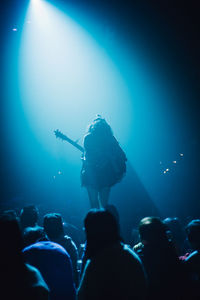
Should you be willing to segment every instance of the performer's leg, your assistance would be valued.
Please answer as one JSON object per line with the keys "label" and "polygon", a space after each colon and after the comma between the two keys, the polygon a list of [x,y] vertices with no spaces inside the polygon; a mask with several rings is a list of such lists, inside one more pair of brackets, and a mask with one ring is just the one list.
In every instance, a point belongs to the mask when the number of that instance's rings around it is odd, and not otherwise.
{"label": "performer's leg", "polygon": [[100,204],[100,206],[104,208],[108,203],[110,192],[110,187],[104,187],[106,188],[102,188],[99,192]]}
{"label": "performer's leg", "polygon": [[89,199],[91,208],[99,208],[98,192],[98,191],[93,188],[89,186],[88,185],[87,190]]}

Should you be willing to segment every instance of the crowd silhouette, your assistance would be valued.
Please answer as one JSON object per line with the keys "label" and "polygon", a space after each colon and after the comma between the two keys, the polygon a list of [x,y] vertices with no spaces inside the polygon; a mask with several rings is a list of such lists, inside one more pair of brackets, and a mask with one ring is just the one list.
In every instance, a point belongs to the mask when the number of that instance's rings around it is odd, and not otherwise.
{"label": "crowd silhouette", "polygon": [[175,300],[200,299],[200,219],[191,220],[184,227],[178,218],[167,218],[163,220],[157,217],[148,216],[140,220],[137,229],[133,228],[133,244],[127,244],[120,233],[120,222],[119,215],[115,207],[111,205],[101,209],[91,209],[85,217],[84,222],[85,239],[84,243],[75,243],[73,236],[66,235],[63,216],[54,212],[44,215],[42,224],[38,223],[39,210],[33,205],[22,208],[19,214],[12,210],[2,212],[0,218],[0,232],[1,244],[0,251],[1,293],[2,299],[14,299],[91,300],[109,299],[125,300],[133,299],[150,300],[171,299]]}

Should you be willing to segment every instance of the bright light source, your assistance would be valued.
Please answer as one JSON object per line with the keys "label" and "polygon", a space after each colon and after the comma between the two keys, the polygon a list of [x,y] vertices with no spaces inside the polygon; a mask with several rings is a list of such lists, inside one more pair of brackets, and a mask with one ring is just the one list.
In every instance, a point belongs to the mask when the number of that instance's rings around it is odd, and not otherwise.
{"label": "bright light source", "polygon": [[[6,126],[9,130],[10,136],[15,131],[15,136],[8,148],[13,155],[18,170],[18,165],[32,166],[39,185],[43,188],[38,173],[41,177],[51,174],[49,178],[62,181],[64,175],[69,177],[68,185],[76,188],[79,184],[80,154],[71,146],[56,140],[53,131],[58,128],[74,140],[80,137],[80,144],[88,124],[96,114],[100,114],[107,119],[111,125],[116,137],[120,142],[136,172],[150,196],[157,198],[158,187],[155,168],[159,157],[163,157],[163,166],[165,153],[168,144],[171,140],[173,129],[180,120],[171,117],[170,100],[174,108],[177,97],[173,86],[169,86],[158,64],[155,68],[155,60],[151,64],[151,57],[147,50],[138,41],[134,34],[129,41],[116,32],[111,41],[106,41],[104,20],[87,17],[86,10],[77,12],[74,6],[71,10],[66,1],[66,13],[57,9],[46,1],[32,0],[26,18],[22,24],[18,24],[20,33],[23,27],[22,36],[16,41],[15,33],[11,34],[12,44],[8,47],[6,75],[7,87],[6,91],[8,100],[5,104],[7,114],[5,118]],[[21,179],[25,179],[31,188],[31,180],[20,175]],[[46,172],[40,172],[40,168],[45,168]],[[179,149],[175,141],[174,149]],[[57,173],[62,170],[62,177]],[[174,84],[176,90],[176,81],[175,77]],[[171,119],[169,123],[168,112]],[[69,175],[66,168],[70,170]]]}
{"label": "bright light source", "polygon": [[[71,18],[48,3],[44,1],[33,0],[38,6],[33,5],[29,8],[22,38],[20,57],[20,81],[23,105],[23,108],[35,132],[48,149],[55,151],[55,147],[51,145],[55,140],[54,135],[49,133],[58,128],[70,136],[75,139],[82,137],[85,132],[87,125],[97,112],[109,120],[109,116],[112,116],[112,127],[114,118],[117,124],[121,123],[120,128],[124,135],[131,131],[131,125],[129,128],[129,123],[132,118],[132,111],[130,95],[125,82],[117,68],[111,59],[96,41],[81,26],[74,22]],[[77,152],[70,147],[65,147],[75,155]],[[123,116],[126,116],[126,122],[124,122]],[[31,24],[26,23],[31,20]]]}
{"label": "bright light source", "polygon": [[42,0],[31,0],[31,5],[36,8],[39,8],[41,5],[42,4]]}

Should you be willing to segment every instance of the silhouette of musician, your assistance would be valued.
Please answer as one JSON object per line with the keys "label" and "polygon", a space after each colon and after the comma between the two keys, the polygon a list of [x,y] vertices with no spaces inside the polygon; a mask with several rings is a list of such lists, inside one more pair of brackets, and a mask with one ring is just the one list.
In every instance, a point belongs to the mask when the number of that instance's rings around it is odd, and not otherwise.
{"label": "silhouette of musician", "polygon": [[121,180],[124,175],[126,171],[126,156],[124,152],[121,148],[118,142],[114,136],[111,128],[109,124],[99,115],[93,121],[89,126],[88,130],[84,138],[84,151],[82,159],[83,163],[81,173],[81,180],[82,186],[86,186],[87,190],[91,207],[92,208],[98,208],[105,207],[108,203],[110,191],[111,187]]}

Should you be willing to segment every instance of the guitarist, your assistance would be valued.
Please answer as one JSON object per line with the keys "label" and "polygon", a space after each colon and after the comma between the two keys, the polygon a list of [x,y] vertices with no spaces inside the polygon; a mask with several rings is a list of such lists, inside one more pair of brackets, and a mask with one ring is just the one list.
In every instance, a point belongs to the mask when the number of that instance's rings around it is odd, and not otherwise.
{"label": "guitarist", "polygon": [[88,131],[84,137],[84,151],[82,160],[83,162],[81,173],[81,180],[82,186],[86,186],[87,190],[91,207],[92,208],[98,208],[105,207],[108,203],[109,196],[111,187],[121,180],[124,175],[126,171],[126,156],[124,152],[121,148],[118,142],[113,135],[112,130],[108,123],[99,115],[93,121],[89,126]]}

